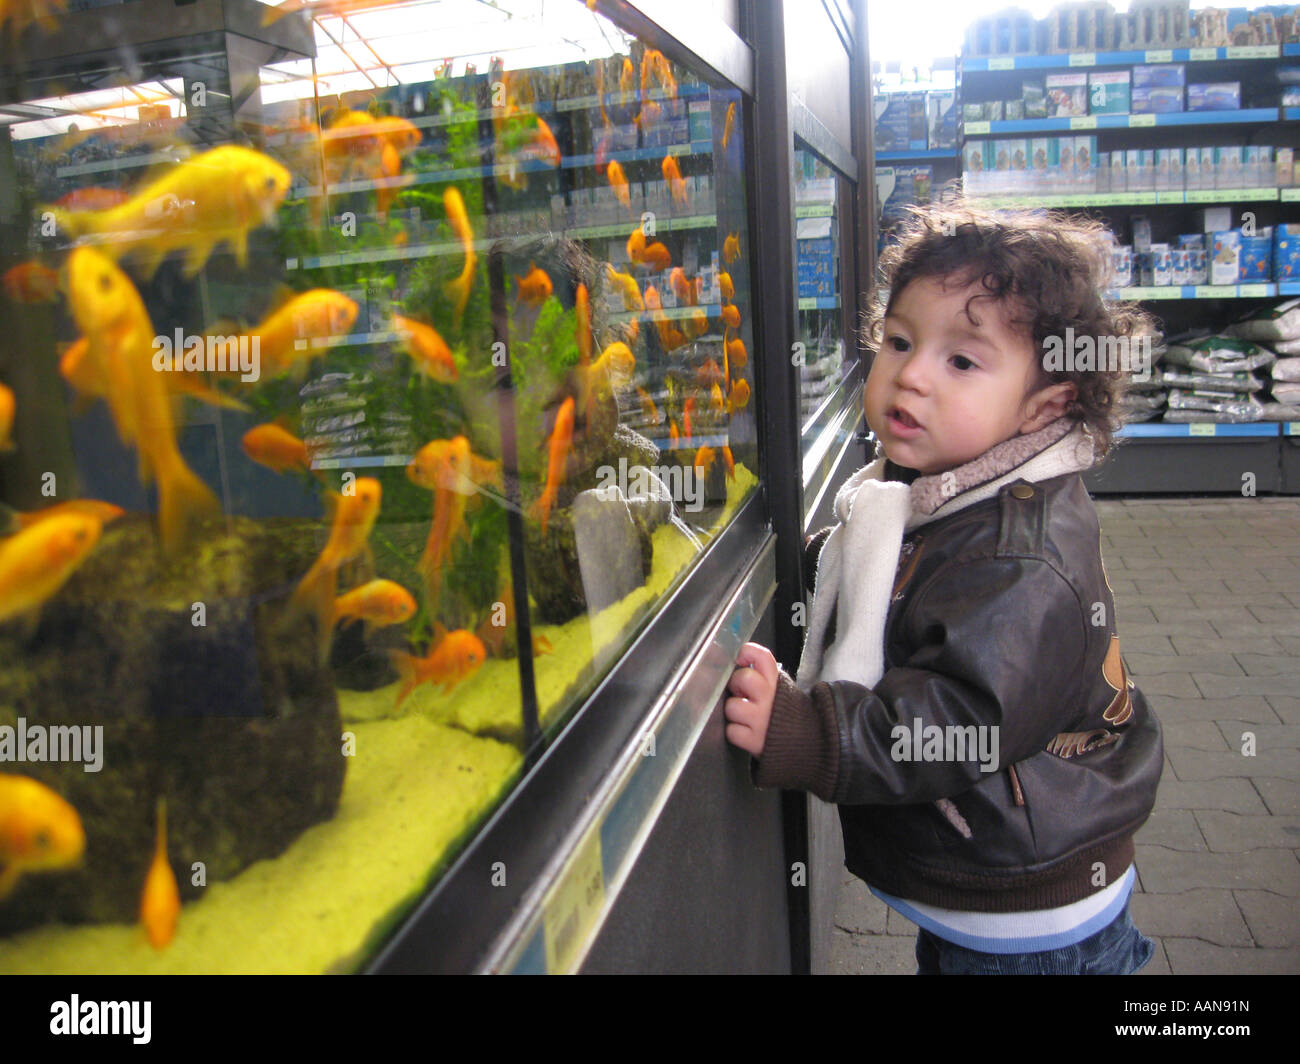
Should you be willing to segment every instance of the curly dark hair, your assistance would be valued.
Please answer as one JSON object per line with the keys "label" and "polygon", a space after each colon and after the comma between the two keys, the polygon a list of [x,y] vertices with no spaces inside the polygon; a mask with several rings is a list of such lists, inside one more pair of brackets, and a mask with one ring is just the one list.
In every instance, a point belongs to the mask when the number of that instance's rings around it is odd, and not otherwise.
{"label": "curly dark hair", "polygon": [[[1090,336],[1097,351],[1115,352],[1114,340],[1125,339],[1154,348],[1158,331],[1154,318],[1136,304],[1106,300],[1103,293],[1112,280],[1112,257],[1103,222],[1059,211],[992,211],[958,201],[910,208],[894,242],[881,253],[878,279],[869,310],[864,312],[863,343],[873,353],[879,350],[884,320],[907,283],[923,278],[944,278],[964,286],[979,281],[985,291],[970,298],[1005,301],[1008,323],[1030,334],[1037,351],[1046,352],[1050,336],[1063,345],[1069,328],[1076,340]],[[1066,381],[1075,384],[1077,395],[1067,408],[1067,416],[1083,423],[1092,435],[1098,459],[1109,451],[1122,420],[1119,402],[1129,378],[1123,367],[1048,371],[1040,360],[1037,388]]]}

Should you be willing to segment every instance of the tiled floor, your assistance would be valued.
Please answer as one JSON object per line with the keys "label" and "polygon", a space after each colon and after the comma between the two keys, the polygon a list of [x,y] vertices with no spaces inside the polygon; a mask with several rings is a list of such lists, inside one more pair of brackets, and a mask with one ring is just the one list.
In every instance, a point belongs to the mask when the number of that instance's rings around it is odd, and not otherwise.
{"label": "tiled floor", "polygon": [[[1137,836],[1138,890],[1131,901],[1134,923],[1158,945],[1143,974],[1300,973],[1300,498],[1257,498],[1100,501],[1104,556],[1114,590],[1121,641],[1130,670],[1164,726],[1166,761],[1153,815]],[[913,973],[916,926],[885,907],[860,882],[844,872],[832,949],[832,971],[843,973]]]}

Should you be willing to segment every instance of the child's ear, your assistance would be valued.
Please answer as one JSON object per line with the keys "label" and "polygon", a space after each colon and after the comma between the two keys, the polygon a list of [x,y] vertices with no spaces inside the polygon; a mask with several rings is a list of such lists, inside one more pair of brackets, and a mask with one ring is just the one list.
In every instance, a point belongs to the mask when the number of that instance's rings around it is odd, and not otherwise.
{"label": "child's ear", "polygon": [[1027,434],[1041,429],[1065,414],[1067,407],[1077,397],[1077,389],[1075,383],[1067,381],[1042,388],[1027,399],[1024,406],[1025,416],[1019,429],[1019,434]]}

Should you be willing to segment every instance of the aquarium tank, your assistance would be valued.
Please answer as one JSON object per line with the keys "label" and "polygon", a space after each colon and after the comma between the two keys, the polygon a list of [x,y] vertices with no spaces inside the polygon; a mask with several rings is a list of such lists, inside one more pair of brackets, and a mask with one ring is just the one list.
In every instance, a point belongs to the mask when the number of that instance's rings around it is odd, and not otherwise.
{"label": "aquarium tank", "polygon": [[[341,972],[361,970],[506,797],[758,484],[742,94],[636,37],[584,0],[289,0],[274,6],[249,0],[30,0],[0,9],[0,713],[0,973]],[[836,337],[810,338],[829,379]]]}

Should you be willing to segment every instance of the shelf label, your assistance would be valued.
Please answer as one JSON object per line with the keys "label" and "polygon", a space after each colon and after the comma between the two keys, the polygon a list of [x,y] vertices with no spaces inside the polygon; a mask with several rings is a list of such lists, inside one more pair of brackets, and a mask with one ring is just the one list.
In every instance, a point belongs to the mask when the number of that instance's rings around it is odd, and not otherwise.
{"label": "shelf label", "polygon": [[1232,59],[1255,58],[1278,58],[1279,50],[1276,45],[1252,45],[1250,46],[1230,46],[1225,49],[1226,58]]}
{"label": "shelf label", "polygon": [[1170,48],[1161,50],[1146,50],[1144,59],[1147,64],[1165,64],[1173,62],[1173,52]]}
{"label": "shelf label", "polygon": [[1287,424],[1287,435],[1294,436],[1300,436],[1300,422],[1291,422]]}
{"label": "shelf label", "polygon": [[1133,114],[1129,116],[1128,123],[1129,127],[1151,127],[1156,125],[1156,114],[1152,113],[1148,114]]}
{"label": "shelf label", "polygon": [[1210,437],[1214,436],[1216,427],[1214,423],[1189,423],[1189,436]]}
{"label": "shelf label", "polygon": [[1282,202],[1295,202],[1300,201],[1300,188],[1284,188],[1280,190],[1280,198]]}
{"label": "shelf label", "polygon": [[1070,123],[1069,127],[1071,130],[1092,129],[1097,129],[1097,116],[1080,116],[1070,118]]}
{"label": "shelf label", "polygon": [[555,892],[545,905],[543,918],[547,969],[552,974],[572,971],[589,933],[603,907],[605,892],[599,829],[597,825],[590,830],[575,852],[572,862]]}
{"label": "shelf label", "polygon": [[971,135],[986,134],[990,132],[990,125],[989,121],[973,121],[964,123],[963,129],[966,135]]}
{"label": "shelf label", "polygon": [[1084,53],[1073,53],[1069,55],[1069,67],[1078,67],[1082,66],[1089,67],[1096,65],[1096,52],[1086,52]]}
{"label": "shelf label", "polygon": [[1218,58],[1218,49],[1213,47],[1207,48],[1193,48],[1189,49],[1189,61],[1195,61],[1214,60]]}
{"label": "shelf label", "polygon": [[1197,286],[1195,289],[1195,298],[1220,298],[1231,297],[1236,294],[1237,289],[1235,285],[1218,285],[1214,286]]}
{"label": "shelf label", "polygon": [[1014,69],[1015,64],[1014,57],[1008,56],[998,56],[996,57],[990,57],[988,61],[988,70],[1005,70]]}
{"label": "shelf label", "polygon": [[1270,295],[1272,286],[1266,283],[1258,284],[1244,284],[1238,286],[1237,293],[1240,297],[1246,298],[1259,297],[1266,297]]}

